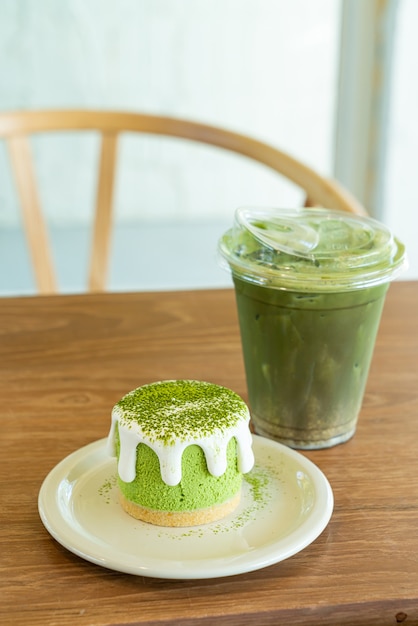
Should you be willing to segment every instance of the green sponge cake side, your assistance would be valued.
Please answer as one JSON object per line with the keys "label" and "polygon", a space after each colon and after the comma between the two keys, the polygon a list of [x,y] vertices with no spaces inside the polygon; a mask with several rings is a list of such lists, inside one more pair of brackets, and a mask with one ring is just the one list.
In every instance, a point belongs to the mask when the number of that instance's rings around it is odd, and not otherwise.
{"label": "green sponge cake side", "polygon": [[[169,511],[186,511],[204,508],[230,500],[235,495],[240,491],[242,480],[242,474],[238,469],[237,462],[236,441],[233,437],[229,442],[227,450],[227,470],[219,477],[212,476],[208,471],[204,451],[198,445],[190,445],[184,451],[182,457],[182,477],[180,483],[174,486],[169,486],[162,480],[161,476],[159,460],[155,452],[145,444],[139,444],[137,448],[136,473],[137,478],[133,481],[128,483],[118,478],[119,488],[127,500],[148,508]],[[117,437],[117,456],[119,459],[119,437]]]}

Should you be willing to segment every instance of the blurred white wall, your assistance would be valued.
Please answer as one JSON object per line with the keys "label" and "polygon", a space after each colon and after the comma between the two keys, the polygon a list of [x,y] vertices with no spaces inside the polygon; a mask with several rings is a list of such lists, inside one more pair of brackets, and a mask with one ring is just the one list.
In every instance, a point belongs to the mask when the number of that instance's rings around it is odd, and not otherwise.
{"label": "blurred white wall", "polygon": [[418,2],[414,0],[402,0],[399,4],[399,10],[397,19],[390,104],[387,153],[383,194],[383,219],[406,245],[409,259],[409,268],[403,277],[409,279],[418,279],[418,182],[417,169],[418,141],[418,75],[417,71],[418,49],[418,42],[416,34],[416,26],[418,22]]}
{"label": "blurred white wall", "polygon": [[418,50],[415,28],[418,18],[418,3],[414,0],[341,0],[341,42],[338,101],[336,108],[336,125],[335,176],[347,186],[373,216],[387,224],[406,246],[410,268],[402,274],[401,279],[418,279],[418,213],[417,209],[418,180],[415,174],[418,145],[418,120],[415,114],[418,104],[418,85],[416,63]]}
{"label": "blurred white wall", "polygon": [[[141,111],[186,117],[224,126],[255,136],[292,153],[324,174],[332,176],[339,58],[341,0],[182,0],[65,0],[1,0],[0,5],[0,110],[81,107]],[[230,223],[235,207],[246,204],[291,206],[301,202],[297,191],[264,168],[227,154],[220,157],[214,149],[166,140],[126,137],[122,144],[122,157],[116,193],[117,249],[122,249],[138,227],[143,238],[138,244],[155,263],[160,262],[160,278],[143,280],[143,261],[125,254],[126,263],[112,268],[112,288],[149,288],[221,286],[230,280],[218,272],[215,255],[217,238]],[[417,88],[414,66],[416,43],[413,27],[418,18],[416,0],[400,0],[397,25],[383,218],[407,244],[412,267],[406,277],[418,277],[416,204],[418,191],[414,166],[418,143]],[[34,147],[42,202],[47,209],[51,230],[57,233],[56,256],[69,290],[78,288],[79,280],[71,277],[86,252],[87,238],[79,239],[78,228],[89,222],[95,191],[96,136],[83,137],[37,138]],[[33,289],[19,232],[19,213],[4,148],[0,143],[0,293]],[[181,238],[194,237],[194,245],[201,250],[200,272],[190,273],[192,249],[180,260]],[[67,264],[62,258],[64,249],[77,249],[77,259]],[[165,270],[168,258],[179,260],[168,276]]]}
{"label": "blurred white wall", "polygon": [[[198,119],[248,133],[283,147],[326,174],[332,171],[332,141],[338,44],[339,1],[332,0],[294,0],[211,0],[89,0],[2,0],[0,7],[0,108],[90,107],[145,111]],[[182,148],[180,152],[169,142],[127,140],[123,144],[123,169],[118,190],[118,209],[120,217],[132,220],[198,217],[213,218],[230,215],[239,204],[291,204],[298,200],[293,189],[277,183],[277,178],[263,169],[244,166],[230,158],[216,159],[210,149]],[[36,140],[37,165],[43,200],[54,223],[72,223],[83,221],[92,198],[94,182],[91,166],[96,156],[95,137],[85,140],[65,138],[62,153],[54,139]],[[4,152],[0,153],[0,225],[16,224],[17,212],[12,188],[4,183]]]}
{"label": "blurred white wall", "polygon": [[[295,155],[325,174],[331,174],[339,26],[340,0],[262,0],[118,0],[66,0],[1,0],[0,5],[0,110],[81,107],[143,111],[190,118],[220,125],[264,139]],[[300,204],[300,192],[264,168],[228,154],[217,157],[214,149],[188,144],[178,146],[176,140],[126,137],[122,142],[120,175],[117,182],[115,257],[122,252],[112,265],[110,287],[116,289],[182,288],[230,285],[230,278],[218,269],[216,257],[217,239],[231,223],[235,207],[245,204],[292,206]],[[42,203],[47,210],[60,277],[67,291],[79,289],[89,239],[77,229],[89,221],[95,190],[94,166],[97,158],[97,139],[69,136],[57,138],[37,137],[34,147]],[[19,212],[10,180],[4,146],[0,146],[0,268],[13,268],[0,273],[0,292],[31,292],[33,286],[23,241],[19,233]],[[64,250],[75,251],[65,263]]]}

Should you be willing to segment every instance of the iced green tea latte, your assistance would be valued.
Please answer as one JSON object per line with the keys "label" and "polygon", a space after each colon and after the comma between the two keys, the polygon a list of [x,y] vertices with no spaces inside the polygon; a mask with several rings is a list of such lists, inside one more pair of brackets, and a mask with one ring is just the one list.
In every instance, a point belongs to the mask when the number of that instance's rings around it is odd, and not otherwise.
{"label": "iced green tea latte", "polygon": [[252,421],[256,432],[283,442],[293,447],[306,449],[328,447],[347,440],[354,434],[363,397],[381,314],[389,283],[405,264],[404,248],[383,225],[371,219],[323,209],[279,210],[242,209],[237,211],[235,226],[220,240],[220,251],[231,269],[235,288]]}

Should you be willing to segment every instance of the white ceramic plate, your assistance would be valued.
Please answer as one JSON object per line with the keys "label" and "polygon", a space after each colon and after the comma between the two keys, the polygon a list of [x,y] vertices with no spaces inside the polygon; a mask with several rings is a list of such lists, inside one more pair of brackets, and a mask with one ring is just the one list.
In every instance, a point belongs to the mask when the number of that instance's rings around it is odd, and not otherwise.
{"label": "white ceramic plate", "polygon": [[40,490],[38,503],[40,516],[48,532],[60,543],[76,555],[101,566],[130,574],[171,579],[193,579],[229,576],[262,568],[288,558],[303,549],[316,539],[328,524],[333,508],[333,494],[327,479],[319,469],[303,455],[281,444],[258,436],[253,436],[256,464],[244,481],[241,502],[238,509],[223,520],[206,525],[184,528],[166,528],[154,526],[134,519],[124,512],[118,503],[118,489],[116,485],[116,460],[107,456],[104,439],[83,447],[60,462],[45,479]]}

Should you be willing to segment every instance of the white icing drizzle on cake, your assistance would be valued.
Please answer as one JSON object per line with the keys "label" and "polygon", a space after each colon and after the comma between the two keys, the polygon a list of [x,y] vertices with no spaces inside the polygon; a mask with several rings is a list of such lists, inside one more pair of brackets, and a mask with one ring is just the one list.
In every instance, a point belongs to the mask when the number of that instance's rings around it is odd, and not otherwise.
{"label": "white icing drizzle on cake", "polygon": [[194,434],[189,427],[183,437],[176,436],[168,442],[156,434],[145,433],[138,420],[124,420],[124,412],[118,404],[113,408],[111,428],[108,438],[108,451],[110,455],[116,456],[116,426],[118,430],[120,445],[118,468],[118,473],[121,479],[126,482],[132,482],[136,476],[136,457],[137,447],[141,442],[150,447],[156,454],[159,460],[162,480],[169,486],[175,486],[181,481],[182,473],[181,463],[183,451],[190,445],[198,445],[203,450],[206,460],[208,470],[215,478],[223,475],[227,468],[227,448],[231,439],[235,437],[237,444],[237,458],[239,472],[248,473],[254,465],[254,457],[252,449],[252,437],[249,428],[250,415],[244,401],[240,411],[232,416],[231,425],[213,429],[211,433],[203,433],[197,428]]}

